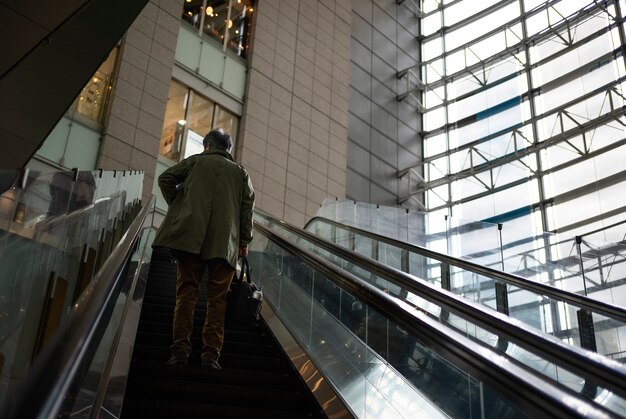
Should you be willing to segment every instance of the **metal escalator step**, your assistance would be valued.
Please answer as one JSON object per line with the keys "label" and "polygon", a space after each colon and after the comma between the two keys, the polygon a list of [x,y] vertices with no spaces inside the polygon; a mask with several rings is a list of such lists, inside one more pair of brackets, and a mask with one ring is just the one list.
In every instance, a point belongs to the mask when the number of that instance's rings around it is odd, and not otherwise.
{"label": "metal escalator step", "polygon": [[[224,345],[222,351],[223,353],[240,354],[254,354],[260,356],[273,356],[278,357],[280,354],[275,346],[269,345],[265,339],[261,338],[261,342],[251,341],[244,342],[234,338],[232,334],[228,334],[230,335],[225,337]],[[150,333],[142,331],[137,334],[135,341],[136,344],[150,345],[154,346],[167,347],[172,344],[172,338],[171,333],[164,334],[160,333]],[[200,348],[202,345],[200,336],[192,336],[192,343],[193,347]]]}
{"label": "metal escalator step", "polygon": [[312,413],[299,411],[289,411],[279,410],[280,406],[266,409],[250,407],[230,406],[225,406],[214,404],[200,403],[186,403],[148,399],[134,398],[125,399],[122,415],[122,419],[134,419],[138,418],[165,419],[179,418],[192,419],[221,418],[226,419],[248,418],[261,419],[303,419],[309,417],[314,417]]}
{"label": "metal escalator step", "polygon": [[302,402],[301,395],[292,391],[288,388],[252,387],[245,386],[245,382],[241,384],[230,383],[226,384],[220,381],[221,371],[212,371],[206,374],[206,380],[201,382],[191,382],[184,380],[152,378],[148,379],[136,379],[130,382],[127,390],[128,396],[143,398],[148,395],[159,400],[194,403],[199,401],[203,403],[227,405],[231,406],[272,408],[278,406],[285,410],[297,410]]}
{"label": "metal escalator step", "polygon": [[195,350],[191,352],[188,368],[165,367],[165,363],[170,355],[172,321],[175,299],[175,278],[176,266],[172,263],[168,252],[162,249],[154,249],[137,333],[134,346],[122,414],[122,419],[135,418],[198,418],[217,417],[221,418],[298,419],[310,417],[325,417],[317,404],[262,320],[246,327],[227,324],[220,362],[223,370],[217,371],[200,368],[200,336],[205,313],[206,291],[202,287],[194,315],[194,329],[192,340]]}
{"label": "metal escalator step", "polygon": [[[273,342],[272,338],[266,333],[253,330],[246,330],[242,329],[238,330],[227,328],[225,331],[225,342],[232,341],[247,343],[272,344]],[[142,321],[141,329],[139,333],[148,333],[166,335],[170,340],[172,335],[171,318],[170,320],[164,323],[158,322],[152,322],[148,320]],[[194,330],[194,334],[191,338],[200,336],[200,322],[199,327]],[[171,342],[167,344],[169,346]]]}
{"label": "metal escalator step", "polygon": [[[252,371],[280,371],[282,368],[281,359],[275,356],[262,356],[247,354],[240,354],[222,353],[219,362],[223,368],[248,369]],[[170,358],[170,351],[168,347],[136,344],[132,356],[133,360],[147,360],[158,363],[164,363]],[[200,350],[194,350],[190,355],[190,362],[199,364],[200,356]]]}
{"label": "metal escalator step", "polygon": [[167,367],[160,363],[141,360],[133,361],[132,369],[130,373],[132,377],[141,377],[144,379],[171,379],[184,380],[190,382],[207,382],[207,376],[214,379],[218,379],[220,383],[227,385],[244,385],[248,387],[268,387],[280,389],[290,388],[292,381],[288,374],[284,373],[265,371],[261,373],[252,373],[248,370],[238,369],[224,369],[217,372],[204,369],[196,365],[185,368],[177,368]]}

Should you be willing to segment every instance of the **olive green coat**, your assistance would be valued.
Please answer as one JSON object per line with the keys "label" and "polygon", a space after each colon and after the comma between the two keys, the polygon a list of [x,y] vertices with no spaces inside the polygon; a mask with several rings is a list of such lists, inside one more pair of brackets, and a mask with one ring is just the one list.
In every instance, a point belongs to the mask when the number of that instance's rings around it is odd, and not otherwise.
{"label": "olive green coat", "polygon": [[236,164],[229,153],[219,150],[210,151],[191,156],[159,175],[158,183],[169,209],[155,238],[154,245],[201,255],[202,259],[224,258],[232,267],[236,265],[240,246],[247,245],[252,239],[252,214],[254,206],[254,192],[249,176],[243,166]]}

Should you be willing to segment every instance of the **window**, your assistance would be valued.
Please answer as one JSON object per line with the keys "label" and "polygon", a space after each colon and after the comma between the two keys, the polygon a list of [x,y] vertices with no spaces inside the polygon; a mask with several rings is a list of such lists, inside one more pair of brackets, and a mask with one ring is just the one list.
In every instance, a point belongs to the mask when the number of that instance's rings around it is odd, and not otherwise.
{"label": "window", "polygon": [[[621,11],[613,4],[605,7],[587,1],[545,2],[526,0],[489,8],[495,1],[477,2],[463,0],[447,3],[436,0],[424,0],[423,8],[426,12],[422,26],[424,62],[412,70],[425,81],[423,120],[425,156],[424,167],[426,205],[430,211],[448,210],[448,214],[478,219],[506,216],[509,224],[515,216],[524,217],[523,212],[515,209],[530,205],[541,215],[551,205],[552,217],[545,216],[541,231],[554,230],[572,235],[593,231],[595,219],[619,210],[606,192],[613,183],[626,191],[625,173],[622,154],[617,152],[624,141],[625,114],[618,111],[624,102],[622,80],[623,57],[617,52],[623,39],[618,36]],[[448,198],[443,187],[449,185],[453,193]]]}
{"label": "window", "polygon": [[169,91],[159,152],[163,156],[176,162],[195,154],[201,153],[203,149],[202,141],[204,137],[211,129],[222,128],[229,134],[235,143],[237,135],[239,118],[212,101],[177,81],[172,79]]}
{"label": "window", "polygon": [[111,83],[116,61],[118,48],[116,47],[111,52],[107,58],[90,79],[68,111],[73,119],[87,121],[102,125],[105,111],[111,89]]}
{"label": "window", "polygon": [[254,10],[251,0],[185,0],[182,19],[197,28],[202,33],[218,42],[242,58],[246,58],[250,38],[251,18]]}

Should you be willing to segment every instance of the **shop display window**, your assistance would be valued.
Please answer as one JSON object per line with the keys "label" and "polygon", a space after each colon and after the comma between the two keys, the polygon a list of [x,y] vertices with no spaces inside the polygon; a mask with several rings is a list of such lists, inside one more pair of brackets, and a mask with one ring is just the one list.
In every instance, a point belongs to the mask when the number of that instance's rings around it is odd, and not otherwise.
{"label": "shop display window", "polygon": [[234,143],[237,136],[239,118],[235,115],[214,102],[175,80],[171,80],[159,152],[161,156],[173,161],[177,162],[185,158],[203,151],[202,139],[212,128],[222,128],[231,135]]}

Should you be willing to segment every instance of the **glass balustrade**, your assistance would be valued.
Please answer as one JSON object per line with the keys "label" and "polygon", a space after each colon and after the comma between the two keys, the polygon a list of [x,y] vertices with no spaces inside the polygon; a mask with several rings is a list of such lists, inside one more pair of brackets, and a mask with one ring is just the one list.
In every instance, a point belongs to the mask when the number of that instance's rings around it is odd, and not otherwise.
{"label": "glass balustrade", "polygon": [[[590,388],[583,378],[526,349],[507,341],[504,337],[493,333],[421,297],[415,293],[325,250],[321,249],[314,243],[260,213],[255,213],[255,221],[269,227],[274,231],[300,247],[319,255],[345,270],[391,294],[408,302],[442,322],[472,338],[480,341],[579,393],[592,394],[590,398],[601,397],[619,414],[626,414],[626,401],[612,393],[607,398],[608,391],[597,387]],[[577,317],[577,308],[559,301],[522,289],[507,285],[508,303],[511,317],[542,331],[552,334],[569,343],[581,346]],[[395,257],[385,257],[380,255],[389,255],[390,244],[378,243],[368,237],[361,237],[357,234],[347,232],[336,225],[331,225],[318,220],[309,225],[311,231],[342,246],[402,271],[401,253],[407,251],[395,248]],[[451,272],[450,290],[458,295],[496,310],[498,305],[494,283],[494,279],[458,268],[456,272]],[[429,277],[429,282],[441,286],[441,262],[415,254],[414,260],[422,259],[420,264],[435,273],[436,278]],[[555,307],[560,313],[556,315],[569,321],[563,324],[553,321],[551,311]],[[421,286],[416,279],[416,287]],[[384,249],[376,251],[372,248]]]}
{"label": "glass balustrade", "polygon": [[[429,215],[399,208],[383,207],[371,204],[329,200],[318,211],[319,216],[442,253],[568,291],[617,305],[623,305],[626,289],[623,285],[626,274],[626,247],[622,244],[597,244],[583,238],[563,239],[551,232],[528,237],[528,227],[510,223],[496,224],[481,222],[469,222],[448,218],[438,224],[428,219]],[[578,308],[511,285],[505,285],[509,316],[576,345],[582,345],[578,324]],[[442,263],[409,251],[403,264],[398,262],[397,251],[390,251],[388,245],[374,242],[370,239],[314,221],[306,227],[312,232],[381,262],[415,275],[429,282],[441,285]],[[449,266],[449,288],[460,295],[494,309],[498,309],[496,280],[453,266]],[[622,323],[594,313],[591,320],[595,344],[586,346],[621,362],[626,360],[623,344],[625,331]],[[393,219],[401,225],[394,228],[380,219]],[[423,226],[435,227],[436,231],[429,231]]]}
{"label": "glass balustrade", "polygon": [[[249,260],[254,279],[263,290],[265,299],[310,357],[357,417],[403,417],[407,418],[424,417],[526,417],[523,411],[501,396],[498,391],[458,368],[375,309],[307,265],[301,260],[262,235],[257,233],[250,247]],[[293,241],[306,247],[305,243],[292,236]],[[367,272],[359,272],[361,277],[367,277]],[[385,281],[379,281],[381,286],[385,286]]]}
{"label": "glass balustrade", "polygon": [[0,400],[4,397],[10,387],[25,376],[32,362],[41,351],[54,332],[65,319],[82,292],[121,237],[129,222],[137,213],[141,205],[143,173],[128,171],[88,171],[40,173],[26,170],[0,172],[0,256],[0,374]]}

